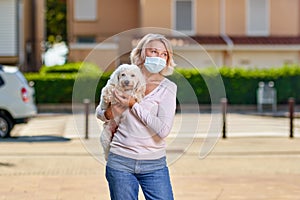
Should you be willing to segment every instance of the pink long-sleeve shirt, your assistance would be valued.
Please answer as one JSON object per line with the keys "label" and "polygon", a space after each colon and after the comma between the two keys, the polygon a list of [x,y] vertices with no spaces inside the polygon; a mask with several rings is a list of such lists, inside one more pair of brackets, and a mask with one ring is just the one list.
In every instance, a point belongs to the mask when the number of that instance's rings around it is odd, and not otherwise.
{"label": "pink long-sleeve shirt", "polygon": [[[145,96],[141,102],[135,103],[133,107],[124,111],[121,118],[117,131],[114,135],[111,145],[110,152],[126,157],[139,160],[147,160],[158,159],[166,155],[166,144],[165,139],[171,131],[175,114],[176,104],[176,99],[177,85],[166,78],[164,78],[159,85],[151,92]],[[104,119],[103,112],[98,107],[96,111],[98,117],[103,120]]]}

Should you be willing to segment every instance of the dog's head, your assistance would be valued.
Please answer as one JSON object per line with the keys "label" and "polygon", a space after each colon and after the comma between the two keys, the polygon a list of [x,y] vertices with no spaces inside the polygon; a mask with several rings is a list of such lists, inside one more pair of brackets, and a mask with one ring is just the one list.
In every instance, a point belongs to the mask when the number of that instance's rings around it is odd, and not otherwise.
{"label": "dog's head", "polygon": [[111,76],[110,81],[116,86],[120,88],[122,88],[122,90],[137,90],[143,87],[145,87],[145,82],[144,77],[139,67],[135,65],[123,64],[122,64],[115,70]]}

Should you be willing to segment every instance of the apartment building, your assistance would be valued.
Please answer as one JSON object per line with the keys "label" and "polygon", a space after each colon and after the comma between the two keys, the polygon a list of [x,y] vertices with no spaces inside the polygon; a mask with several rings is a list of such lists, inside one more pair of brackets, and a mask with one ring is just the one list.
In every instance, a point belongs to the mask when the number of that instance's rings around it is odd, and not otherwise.
{"label": "apartment building", "polygon": [[[179,55],[177,61],[178,66],[184,67],[192,63],[196,63],[197,67],[204,67],[214,64],[218,66],[226,65],[231,66],[260,67],[280,66],[284,64],[300,63],[300,0],[162,0],[67,0],[68,29],[69,61],[81,61],[87,58],[100,66],[105,68],[108,63],[112,68],[121,62],[128,62],[128,52],[134,45],[134,40],[143,34],[137,35],[135,29],[144,29],[148,27],[164,28],[167,37],[171,39],[174,45],[175,54]],[[37,71],[42,63],[42,45],[45,39],[45,23],[44,19],[45,5],[45,0],[1,0],[0,5],[0,63],[18,65],[26,71]],[[132,36],[116,37],[125,31],[133,34]],[[186,41],[187,35],[190,41]],[[186,37],[178,33],[183,33]]]}
{"label": "apartment building", "polygon": [[[197,67],[206,67],[212,65],[221,66],[225,65],[232,66],[255,67],[274,67],[289,64],[299,63],[300,57],[300,0],[67,0],[67,14],[68,18],[67,25],[68,29],[69,61],[80,61],[84,60],[94,62],[103,68],[114,67],[121,62],[128,62],[129,49],[133,48],[135,40],[143,35],[136,34],[141,32],[144,34],[148,31],[159,31],[163,28],[165,35],[173,42],[175,57],[178,67],[190,67],[191,63]],[[158,27],[149,29],[145,27]]]}
{"label": "apartment building", "polygon": [[42,64],[42,46],[44,39],[44,27],[45,29],[44,14],[45,11],[44,6],[44,0],[1,0],[0,3],[0,64],[16,65],[20,67],[23,71],[37,71]]}

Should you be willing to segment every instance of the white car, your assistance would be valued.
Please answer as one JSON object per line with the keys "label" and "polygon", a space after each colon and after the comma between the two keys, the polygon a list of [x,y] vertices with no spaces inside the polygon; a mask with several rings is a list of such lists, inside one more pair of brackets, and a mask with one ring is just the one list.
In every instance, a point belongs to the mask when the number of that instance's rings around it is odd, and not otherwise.
{"label": "white car", "polygon": [[37,114],[37,108],[34,101],[34,96],[35,92],[34,88],[30,86],[25,78],[22,74],[17,67],[9,66],[4,66],[0,64],[0,138],[9,137],[11,131],[15,124],[22,123],[26,123],[29,119]]}

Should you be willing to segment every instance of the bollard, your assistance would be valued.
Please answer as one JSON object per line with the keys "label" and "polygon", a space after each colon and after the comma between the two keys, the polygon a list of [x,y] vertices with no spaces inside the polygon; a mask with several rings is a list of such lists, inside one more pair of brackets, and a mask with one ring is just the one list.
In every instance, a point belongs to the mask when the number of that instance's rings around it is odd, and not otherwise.
{"label": "bollard", "polygon": [[88,124],[89,120],[89,110],[90,100],[88,99],[84,99],[83,104],[84,102],[85,108],[85,139],[88,139],[89,129],[89,122]]}
{"label": "bollard", "polygon": [[291,138],[295,137],[293,135],[293,131],[294,127],[293,129],[294,112],[294,104],[295,102],[294,97],[293,99],[292,97],[288,99],[289,108],[289,112],[290,126],[290,138]]}
{"label": "bollard", "polygon": [[222,117],[223,121],[222,128],[222,136],[225,140],[226,136],[226,121],[227,105],[227,100],[226,98],[222,98],[221,100],[222,110]]}

